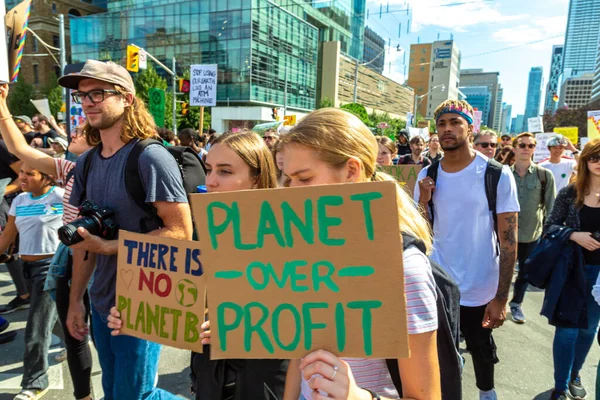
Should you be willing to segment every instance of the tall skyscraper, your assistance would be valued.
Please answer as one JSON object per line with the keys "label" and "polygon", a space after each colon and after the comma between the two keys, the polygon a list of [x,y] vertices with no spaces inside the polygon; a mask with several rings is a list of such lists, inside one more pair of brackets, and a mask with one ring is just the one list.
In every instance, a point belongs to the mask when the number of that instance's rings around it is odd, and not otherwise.
{"label": "tall skyscraper", "polygon": [[558,102],[554,101],[554,96],[560,94],[560,82],[562,73],[564,45],[555,45],[552,49],[552,53],[549,80],[546,89],[544,111],[554,113],[558,107]]}
{"label": "tall skyscraper", "polygon": [[385,62],[385,54],[384,50],[386,44],[385,40],[369,27],[367,26],[364,31],[364,38],[363,61],[364,63],[368,63],[369,68],[376,71],[381,74],[383,73]]}
{"label": "tall skyscraper", "polygon": [[542,89],[543,73],[543,67],[532,67],[529,74],[529,78],[526,102],[525,114],[524,115],[523,131],[527,131],[527,119],[539,116],[540,112],[540,105]]}
{"label": "tall skyscraper", "polygon": [[502,95],[500,90],[499,76],[499,72],[484,72],[483,69],[464,69],[460,71],[460,87],[487,86],[491,95],[490,110],[487,120],[483,120],[482,123],[499,132],[500,127]]}
{"label": "tall skyscraper", "polygon": [[466,87],[460,86],[459,89],[465,96],[465,100],[474,108],[482,112],[482,121],[485,121],[485,125],[487,125],[491,108],[491,94],[488,86],[478,86]]}
{"label": "tall skyscraper", "polygon": [[502,132],[503,120],[502,121],[503,113],[503,89],[499,83],[498,85],[498,90],[496,99],[495,110],[495,114],[493,124],[491,128],[497,132]]}
{"label": "tall skyscraper", "polygon": [[566,78],[577,76],[594,71],[596,63],[596,58],[600,36],[600,0],[570,0],[568,19],[565,38],[563,71]]}
{"label": "tall skyscraper", "polygon": [[571,109],[578,109],[587,106],[591,97],[594,74],[592,73],[587,73],[576,77],[566,79],[562,86],[558,107],[561,108],[566,106]]}
{"label": "tall skyscraper", "polygon": [[460,62],[461,58],[460,51],[453,40],[443,40],[431,43],[411,45],[408,80],[408,85],[414,89],[417,96],[427,95],[420,102],[418,113],[428,118],[433,118],[433,113],[439,104],[448,99],[458,99],[458,90],[460,75]]}
{"label": "tall skyscraper", "polygon": [[591,94],[591,102],[593,102],[600,101],[600,45],[599,43],[597,54],[596,67],[595,65],[594,75],[593,86]]}
{"label": "tall skyscraper", "polygon": [[502,120],[502,124],[500,132],[503,133],[510,133],[510,131],[512,120],[512,105],[509,105],[505,103],[503,103]]}

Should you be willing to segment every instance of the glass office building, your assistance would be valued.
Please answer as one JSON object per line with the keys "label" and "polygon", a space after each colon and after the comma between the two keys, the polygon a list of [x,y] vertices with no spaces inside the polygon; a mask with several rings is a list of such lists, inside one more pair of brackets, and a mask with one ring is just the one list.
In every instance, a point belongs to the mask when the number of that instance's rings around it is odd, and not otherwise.
{"label": "glass office building", "polygon": [[145,1],[129,0],[125,1],[108,1],[108,13],[70,19],[71,35],[72,62],[81,62],[90,59],[111,59],[124,65],[127,44],[137,44],[170,68],[172,57],[177,58],[177,72],[179,76],[193,64],[218,64],[218,105],[256,105],[279,106],[284,104],[284,92],[287,83],[287,107],[310,110],[315,108],[317,85],[317,58],[319,29],[300,18],[291,10],[284,9],[267,0],[197,0],[191,1],[153,0]]}

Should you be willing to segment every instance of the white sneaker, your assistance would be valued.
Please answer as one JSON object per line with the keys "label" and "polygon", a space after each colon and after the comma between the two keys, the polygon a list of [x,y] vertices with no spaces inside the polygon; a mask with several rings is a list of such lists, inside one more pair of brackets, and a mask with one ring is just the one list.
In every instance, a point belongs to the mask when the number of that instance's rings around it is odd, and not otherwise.
{"label": "white sneaker", "polygon": [[479,399],[482,400],[496,400],[498,399],[496,393],[494,389],[493,389],[489,391],[480,391],[480,394]]}

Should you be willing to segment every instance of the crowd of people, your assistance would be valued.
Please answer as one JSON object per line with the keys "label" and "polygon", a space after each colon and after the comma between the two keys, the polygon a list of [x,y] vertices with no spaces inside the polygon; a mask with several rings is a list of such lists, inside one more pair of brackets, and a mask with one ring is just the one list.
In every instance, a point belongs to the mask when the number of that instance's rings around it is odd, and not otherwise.
{"label": "crowd of people", "polygon": [[[532,160],[537,145],[535,135],[525,132],[513,137],[487,130],[474,134],[472,107],[466,101],[448,100],[435,109],[435,133],[426,138],[400,130],[395,139],[375,135],[354,115],[331,107],[311,112],[285,133],[271,129],[259,134],[244,130],[220,134],[184,129],[177,134],[156,127],[143,102],[138,99],[130,74],[117,64],[88,60],[80,73],[59,77],[59,85],[72,90],[73,101],[82,104],[87,120],[66,138],[64,129],[45,116],[12,116],[7,105],[8,85],[0,85],[0,227],[0,250],[17,290],[17,296],[0,309],[0,315],[28,308],[24,345],[22,389],[14,400],[39,399],[48,391],[48,356],[52,329],[58,319],[63,329],[67,360],[74,387],[74,399],[91,399],[91,365],[90,335],[99,357],[105,399],[171,399],[177,396],[157,387],[160,344],[121,334],[122,318],[115,306],[118,241],[113,237],[100,237],[79,226],[77,242],[68,246],[59,239],[58,228],[77,219],[81,207],[91,203],[110,210],[119,228],[151,235],[192,241],[194,227],[180,168],[166,146],[188,146],[204,164],[208,193],[359,182],[394,181],[379,166],[414,164],[422,167],[412,196],[397,184],[398,215],[404,243],[403,262],[410,357],[396,360],[343,358],[323,349],[313,349],[300,360],[265,359],[210,360],[211,314],[202,325],[203,353],[191,353],[191,390],[196,399],[445,399],[462,399],[461,371],[464,360],[458,353],[459,335],[463,337],[473,364],[480,400],[496,400],[495,366],[499,361],[492,331],[503,326],[509,308],[514,323],[527,323],[522,306],[529,283],[542,276],[547,285],[542,313],[555,328],[553,399],[584,399],[588,395],[579,375],[597,333],[600,318],[600,139],[592,140],[579,151],[571,142],[559,136],[549,141],[550,158],[536,165]],[[139,157],[138,167],[145,203],[152,205],[152,215],[129,196],[124,175],[128,159],[139,140],[157,139],[155,145],[147,145]],[[7,321],[0,316],[0,344],[16,339]],[[546,245],[559,255],[543,263],[530,261],[542,257]],[[518,271],[511,298],[510,291],[517,262]]]}

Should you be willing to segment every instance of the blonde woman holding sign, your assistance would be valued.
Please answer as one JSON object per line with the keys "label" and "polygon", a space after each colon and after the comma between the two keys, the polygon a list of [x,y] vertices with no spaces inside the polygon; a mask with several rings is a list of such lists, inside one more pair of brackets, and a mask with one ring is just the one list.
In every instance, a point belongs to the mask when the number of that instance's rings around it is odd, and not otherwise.
{"label": "blonde woman holding sign", "polygon": [[[257,399],[265,398],[265,393],[269,393],[270,399],[279,399],[283,397],[288,360],[269,359],[217,360],[210,360],[210,322],[206,321],[202,326],[203,331],[200,336],[205,347],[203,354],[192,353],[193,390],[197,399],[205,400],[240,399],[244,398]],[[208,193],[227,192],[242,190],[277,188],[276,168],[270,151],[263,140],[254,132],[225,133],[214,141],[207,155],[205,164],[207,169],[206,185]],[[118,335],[122,324],[119,313],[114,306],[108,319],[108,327],[114,330],[112,335]]]}
{"label": "blonde woman holding sign", "polygon": [[[283,164],[288,186],[294,187],[314,185],[393,180],[390,176],[376,171],[376,160],[378,156],[378,143],[370,131],[357,117],[338,109],[322,109],[309,114],[282,139]],[[414,246],[409,246],[403,255],[409,338],[411,357],[397,360],[404,398],[433,400],[441,398],[440,377],[436,338],[438,324],[436,302],[436,288],[430,264],[425,254]],[[291,361],[287,376],[285,400],[334,398],[356,400],[387,399],[400,398],[384,359],[342,359],[325,350],[315,350],[300,360]],[[399,219],[402,232],[423,241],[426,251],[432,248],[432,240],[428,224],[420,215],[409,196],[398,186],[399,210]]]}

